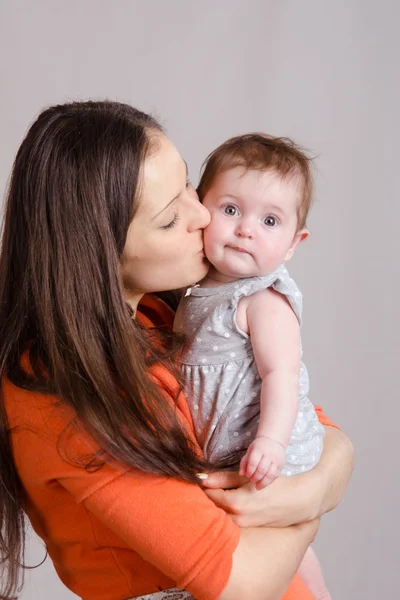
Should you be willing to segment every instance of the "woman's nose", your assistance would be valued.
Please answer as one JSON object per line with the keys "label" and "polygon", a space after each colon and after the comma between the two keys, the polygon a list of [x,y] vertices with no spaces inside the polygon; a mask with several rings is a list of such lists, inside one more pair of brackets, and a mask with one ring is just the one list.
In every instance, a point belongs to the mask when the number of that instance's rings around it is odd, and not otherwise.
{"label": "woman's nose", "polygon": [[206,228],[209,224],[211,219],[209,211],[201,204],[198,197],[196,192],[194,191],[193,195],[192,204],[192,213],[191,218],[189,222],[189,231],[193,231]]}

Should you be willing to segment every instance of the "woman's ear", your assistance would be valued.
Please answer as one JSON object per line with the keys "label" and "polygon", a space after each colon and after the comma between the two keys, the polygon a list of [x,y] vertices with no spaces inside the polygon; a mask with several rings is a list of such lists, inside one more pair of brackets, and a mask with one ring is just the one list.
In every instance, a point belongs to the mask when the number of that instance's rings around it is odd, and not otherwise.
{"label": "woman's ear", "polygon": [[305,228],[296,232],[292,241],[292,243],[285,257],[284,261],[289,261],[292,257],[298,245],[303,241],[307,239],[310,233],[306,228]]}

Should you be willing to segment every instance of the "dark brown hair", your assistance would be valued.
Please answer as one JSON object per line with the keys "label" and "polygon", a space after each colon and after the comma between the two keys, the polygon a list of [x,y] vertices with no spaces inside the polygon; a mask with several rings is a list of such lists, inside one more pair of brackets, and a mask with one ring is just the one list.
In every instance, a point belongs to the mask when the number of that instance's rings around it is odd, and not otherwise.
{"label": "dark brown hair", "polygon": [[[42,112],[29,130],[16,156],[8,193],[0,260],[0,371],[19,387],[57,395],[61,403],[74,409],[77,420],[94,439],[102,450],[94,459],[105,460],[105,455],[146,472],[196,481],[195,473],[205,468],[171,407],[148,375],[148,366],[160,358],[147,333],[133,320],[123,297],[119,263],[138,195],[142,164],[162,130],[153,118],[127,105],[111,102],[79,102],[52,107]],[[9,598],[16,594],[24,555],[23,491],[13,460],[9,427],[3,397],[0,402],[0,556],[3,568],[0,597]],[[21,367],[21,353],[29,349],[30,375]]]}
{"label": "dark brown hair", "polygon": [[217,175],[233,168],[240,166],[248,170],[257,170],[262,171],[271,170],[276,172],[284,178],[298,175],[301,179],[301,193],[298,205],[298,230],[304,228],[312,200],[313,182],[311,164],[311,160],[302,148],[289,138],[275,137],[260,133],[251,133],[231,138],[210,153],[204,162],[202,168],[202,175],[197,191],[201,200],[203,199],[211,187]]}

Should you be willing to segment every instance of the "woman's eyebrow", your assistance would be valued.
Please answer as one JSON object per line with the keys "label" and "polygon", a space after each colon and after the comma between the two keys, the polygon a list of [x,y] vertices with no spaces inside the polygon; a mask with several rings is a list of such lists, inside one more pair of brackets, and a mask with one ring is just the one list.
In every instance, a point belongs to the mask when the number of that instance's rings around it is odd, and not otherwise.
{"label": "woman's eyebrow", "polygon": [[[174,202],[178,199],[181,193],[180,191],[176,196],[161,209],[157,214],[153,216],[151,220],[153,220],[157,217],[163,212]],[[188,166],[185,160],[183,158],[182,160],[185,165],[186,171],[186,179],[188,176]]]}
{"label": "woman's eyebrow", "polygon": [[151,220],[153,220],[157,217],[163,212],[174,202],[179,198],[180,194],[179,194],[176,196],[161,209],[158,213],[153,216]]}

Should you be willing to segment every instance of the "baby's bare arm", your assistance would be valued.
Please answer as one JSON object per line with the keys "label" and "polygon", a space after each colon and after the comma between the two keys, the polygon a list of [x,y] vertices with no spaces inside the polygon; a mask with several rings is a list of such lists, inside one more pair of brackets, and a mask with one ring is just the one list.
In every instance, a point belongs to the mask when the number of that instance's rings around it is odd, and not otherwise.
{"label": "baby's bare arm", "polygon": [[245,310],[241,317],[245,314],[247,328],[249,332],[257,366],[262,382],[260,401],[260,421],[256,436],[242,462],[241,472],[259,484],[264,477],[264,486],[277,477],[284,464],[285,450],[290,438],[296,418],[298,407],[300,356],[300,330],[298,320],[286,299],[274,290],[268,289],[257,293],[246,299]]}
{"label": "baby's bare arm", "polygon": [[246,313],[253,350],[259,374],[262,380],[261,396],[260,400],[261,406],[260,422],[257,435],[271,438],[285,447],[289,442],[297,414],[298,406],[299,373],[300,365],[300,329],[298,320],[287,300],[281,294],[269,289],[253,295],[247,307]]}

